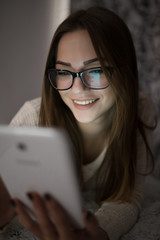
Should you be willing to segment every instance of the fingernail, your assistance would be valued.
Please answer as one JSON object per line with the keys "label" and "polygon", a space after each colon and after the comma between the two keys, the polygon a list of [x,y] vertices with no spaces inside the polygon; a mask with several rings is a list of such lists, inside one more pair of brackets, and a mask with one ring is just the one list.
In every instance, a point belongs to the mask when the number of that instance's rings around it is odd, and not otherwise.
{"label": "fingernail", "polygon": [[87,217],[87,220],[90,220],[93,216],[93,215],[89,210],[87,213],[86,219]]}
{"label": "fingernail", "polygon": [[10,203],[12,207],[15,207],[16,205],[15,201],[12,199],[10,199]]}
{"label": "fingernail", "polygon": [[28,198],[32,201],[34,200],[33,195],[31,193],[27,193]]}
{"label": "fingernail", "polygon": [[51,195],[47,193],[43,195],[45,196],[44,197],[46,201],[50,201],[51,199]]}

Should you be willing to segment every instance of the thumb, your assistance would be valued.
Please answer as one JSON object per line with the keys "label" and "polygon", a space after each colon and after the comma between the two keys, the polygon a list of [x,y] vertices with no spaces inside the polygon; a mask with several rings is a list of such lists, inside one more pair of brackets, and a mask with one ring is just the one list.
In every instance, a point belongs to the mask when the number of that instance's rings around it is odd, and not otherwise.
{"label": "thumb", "polygon": [[94,239],[102,239],[109,240],[109,238],[107,232],[106,232],[100,227],[99,226],[98,221],[95,216],[91,211],[88,211],[84,213],[84,221],[86,229],[86,230],[90,236],[94,237]]}
{"label": "thumb", "polygon": [[90,211],[85,211],[83,215],[85,225],[87,232],[91,234],[92,235],[94,235],[94,233],[96,230],[98,226],[98,222],[94,214]]}

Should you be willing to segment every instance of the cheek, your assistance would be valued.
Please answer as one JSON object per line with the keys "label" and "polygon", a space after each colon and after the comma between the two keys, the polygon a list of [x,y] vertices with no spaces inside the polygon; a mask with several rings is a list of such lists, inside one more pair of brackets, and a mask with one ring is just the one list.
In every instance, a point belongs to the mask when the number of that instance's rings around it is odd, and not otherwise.
{"label": "cheek", "polygon": [[108,106],[109,105],[111,106],[115,103],[116,99],[116,98],[114,94],[112,89],[110,87],[106,89],[105,88],[104,95],[103,93],[106,102]]}
{"label": "cheek", "polygon": [[63,95],[60,91],[59,93],[60,97],[64,102],[64,93]]}

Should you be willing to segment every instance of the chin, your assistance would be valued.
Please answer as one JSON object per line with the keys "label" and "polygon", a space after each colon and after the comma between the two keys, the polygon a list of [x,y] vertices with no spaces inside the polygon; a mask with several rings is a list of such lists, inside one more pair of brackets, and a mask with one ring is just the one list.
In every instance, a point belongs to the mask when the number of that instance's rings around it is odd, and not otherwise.
{"label": "chin", "polygon": [[87,123],[85,124],[93,122],[94,120],[94,119],[90,117],[86,118],[88,117],[79,118],[81,117],[75,117],[78,122],[81,123]]}

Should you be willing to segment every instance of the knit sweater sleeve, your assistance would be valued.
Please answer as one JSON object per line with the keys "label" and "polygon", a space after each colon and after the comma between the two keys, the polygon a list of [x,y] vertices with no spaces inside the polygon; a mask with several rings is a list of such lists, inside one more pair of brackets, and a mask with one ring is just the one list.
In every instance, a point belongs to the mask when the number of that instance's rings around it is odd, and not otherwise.
{"label": "knit sweater sleeve", "polygon": [[[116,240],[126,233],[132,228],[136,221],[141,207],[141,203],[143,199],[143,190],[144,182],[145,178],[139,173],[145,173],[146,169],[147,156],[146,149],[144,142],[140,133],[138,133],[137,140],[138,151],[137,154],[137,161],[138,159],[137,168],[136,185],[134,195],[132,201],[124,203],[104,202],[95,214],[99,222],[100,227],[104,229],[108,234],[110,240]],[[154,106],[147,96],[143,95],[140,95],[139,114],[140,118],[148,125],[154,125],[155,113]],[[146,129],[146,135],[149,142],[151,142],[151,131]]]}
{"label": "knit sweater sleeve", "polygon": [[39,98],[28,101],[23,104],[23,105],[11,121],[10,125],[13,126],[38,126],[39,117],[40,105],[40,98]]}

